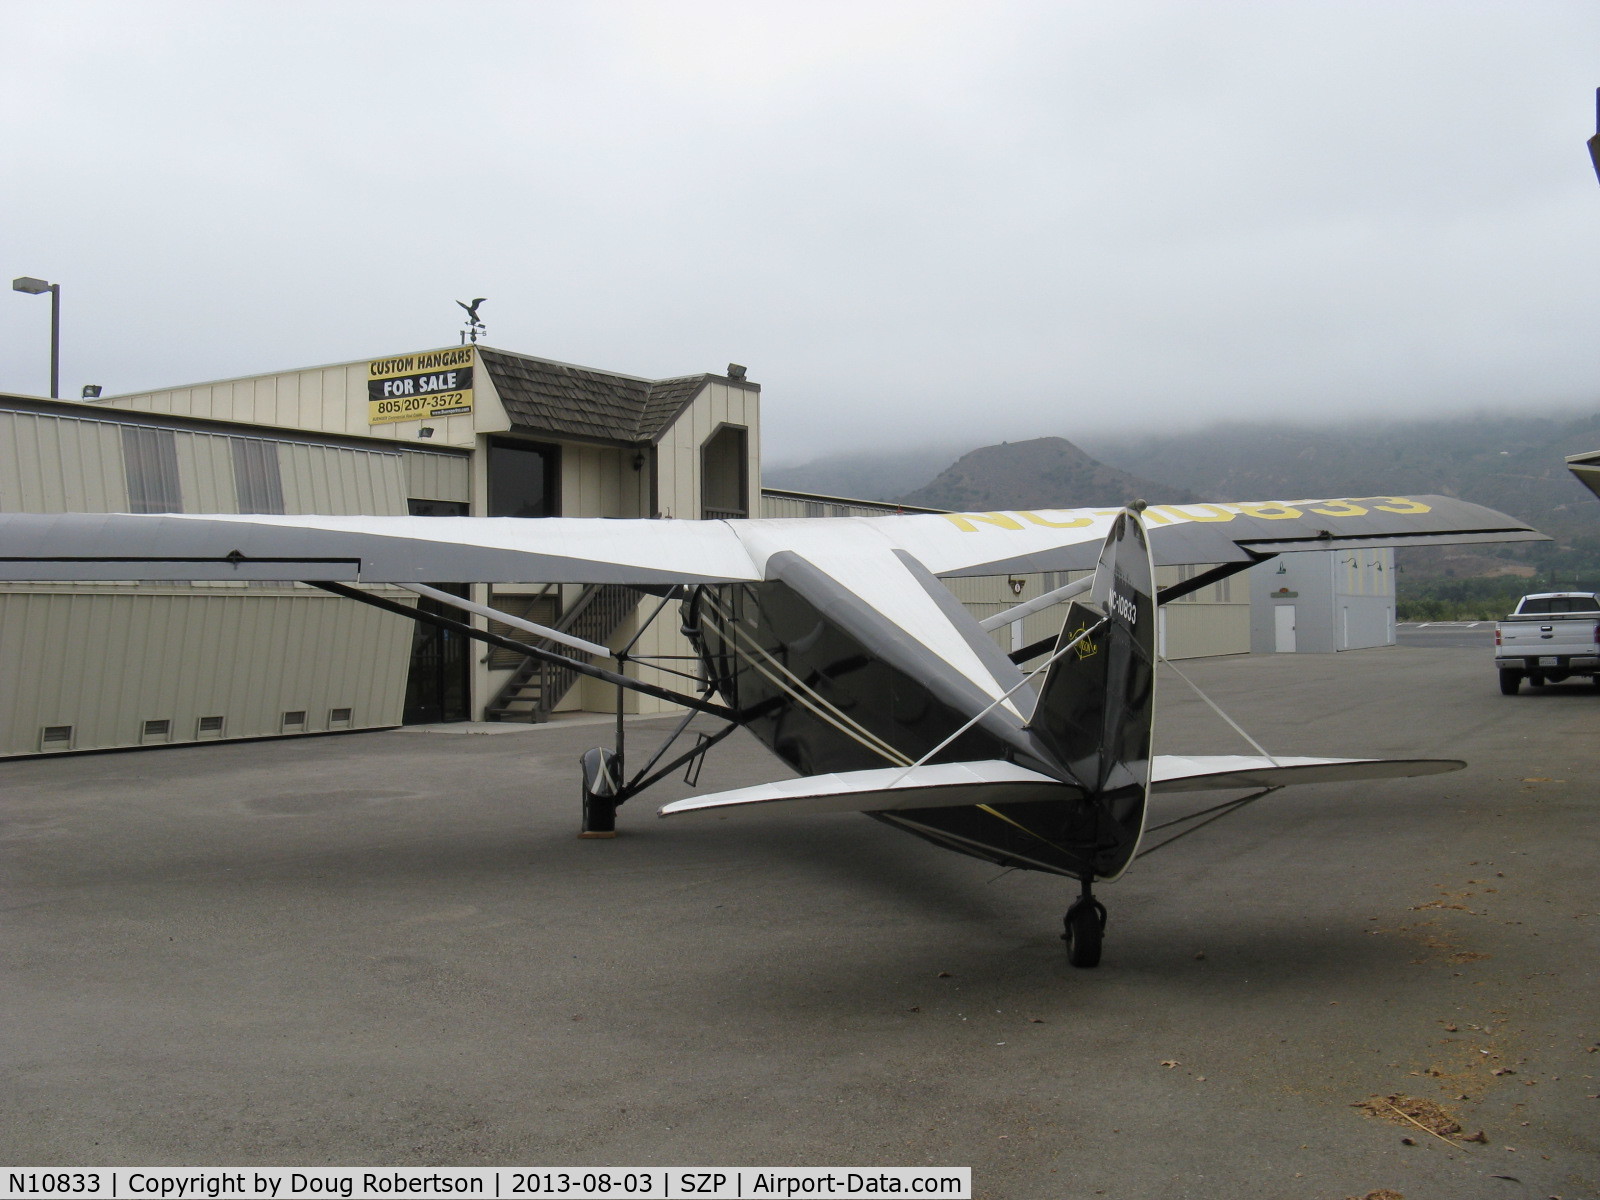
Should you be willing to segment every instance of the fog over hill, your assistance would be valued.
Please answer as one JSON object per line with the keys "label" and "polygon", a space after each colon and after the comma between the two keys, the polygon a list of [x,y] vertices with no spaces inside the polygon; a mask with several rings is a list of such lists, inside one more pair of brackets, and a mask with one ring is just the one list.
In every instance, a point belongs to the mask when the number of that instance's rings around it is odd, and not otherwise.
{"label": "fog over hill", "polygon": [[896,503],[907,494],[925,485],[971,447],[952,442],[905,449],[887,447],[838,453],[797,465],[763,466],[762,479],[765,487],[797,490],[842,497]]}
{"label": "fog over hill", "polygon": [[1077,445],[1060,438],[1040,438],[965,451],[921,448],[907,452],[853,453],[765,472],[767,485],[939,507],[987,509],[1116,504],[1136,496],[1157,503],[1195,499],[1225,501],[1407,493],[1455,495],[1504,511],[1564,541],[1600,539],[1600,502],[1569,476],[1563,461],[1567,455],[1600,449],[1600,412],[1538,416],[1458,415],[1418,420],[1337,425],[1238,423],[1173,433],[1080,434]]}
{"label": "fog over hill", "polygon": [[1161,485],[1093,458],[1071,442],[1054,436],[979,448],[961,457],[924,487],[900,497],[906,504],[970,511],[1087,507],[1093,505],[1120,505],[1136,499],[1181,502],[1198,498],[1185,489]]}

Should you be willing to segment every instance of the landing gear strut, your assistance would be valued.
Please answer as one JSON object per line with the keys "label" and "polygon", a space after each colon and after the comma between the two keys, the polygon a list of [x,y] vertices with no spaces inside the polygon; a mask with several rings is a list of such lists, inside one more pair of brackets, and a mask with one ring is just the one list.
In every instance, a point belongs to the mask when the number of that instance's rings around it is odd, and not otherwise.
{"label": "landing gear strut", "polygon": [[1101,958],[1103,936],[1107,920],[1106,908],[1092,895],[1091,884],[1092,876],[1086,874],[1081,881],[1082,889],[1080,897],[1071,905],[1065,916],[1062,939],[1066,944],[1069,963],[1075,967],[1090,968],[1098,966]]}

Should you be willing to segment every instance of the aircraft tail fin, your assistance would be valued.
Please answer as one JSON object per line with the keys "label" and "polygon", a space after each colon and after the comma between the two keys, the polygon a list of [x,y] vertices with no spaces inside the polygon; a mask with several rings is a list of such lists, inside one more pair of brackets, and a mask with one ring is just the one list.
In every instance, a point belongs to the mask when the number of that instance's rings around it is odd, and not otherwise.
{"label": "aircraft tail fin", "polygon": [[1072,840],[1095,845],[1094,872],[1100,878],[1115,878],[1133,858],[1142,832],[1151,776],[1151,737],[1154,701],[1157,611],[1153,565],[1148,538],[1136,506],[1119,513],[1105,541],[1087,598],[1071,602],[1057,645],[1059,650],[1081,635],[1083,639],[1048,668],[1029,728],[1069,775],[1083,787],[1087,797],[1074,824]]}

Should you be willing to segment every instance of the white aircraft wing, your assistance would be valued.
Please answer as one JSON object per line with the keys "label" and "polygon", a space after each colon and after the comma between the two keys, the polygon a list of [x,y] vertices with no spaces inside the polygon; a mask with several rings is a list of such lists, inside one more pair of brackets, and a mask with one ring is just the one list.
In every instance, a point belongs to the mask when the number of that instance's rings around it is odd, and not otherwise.
{"label": "white aircraft wing", "polygon": [[34,514],[0,514],[0,580],[211,580],[294,579],[374,583],[495,582],[671,584],[752,581],[762,576],[728,522],[712,521],[365,516]]}
{"label": "white aircraft wing", "polygon": [[[840,518],[712,521],[365,516],[48,514],[0,513],[0,580],[65,580],[326,579],[353,582],[717,583],[773,578],[766,565],[785,548],[842,563],[870,543],[875,555],[897,551],[938,577],[1092,568],[1117,508]],[[1541,539],[1535,531],[1503,514],[1453,498],[1380,496],[1331,500],[1151,506],[1143,513],[1157,565],[1242,562],[1293,550]]]}
{"label": "white aircraft wing", "polygon": [[[1150,505],[1142,514],[1157,566],[1246,562],[1279,553],[1318,549],[1361,549],[1392,546],[1545,540],[1542,535],[1507,515],[1463,500],[1439,496],[1372,496],[1353,498],[1218,504]],[[882,532],[936,575],[943,577],[1028,573],[1037,571],[1091,569],[1118,508],[906,515],[856,519]]]}

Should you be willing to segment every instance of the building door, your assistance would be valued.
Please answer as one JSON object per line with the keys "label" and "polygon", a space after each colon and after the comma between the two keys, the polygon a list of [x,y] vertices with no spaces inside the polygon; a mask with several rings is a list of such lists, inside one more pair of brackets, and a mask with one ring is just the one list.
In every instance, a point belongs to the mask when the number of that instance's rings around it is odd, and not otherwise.
{"label": "building door", "polygon": [[1296,605],[1276,605],[1273,610],[1274,614],[1275,652],[1282,653],[1292,653],[1296,651]]}
{"label": "building door", "polygon": [[[402,720],[407,725],[464,721],[470,718],[469,656],[470,640],[461,634],[421,622],[415,623]],[[413,516],[449,516],[466,515],[468,506],[461,502],[412,500],[409,508]],[[418,609],[460,620],[465,615],[459,610],[427,597],[418,597]],[[465,597],[468,593],[463,585],[438,585],[440,590]]]}

